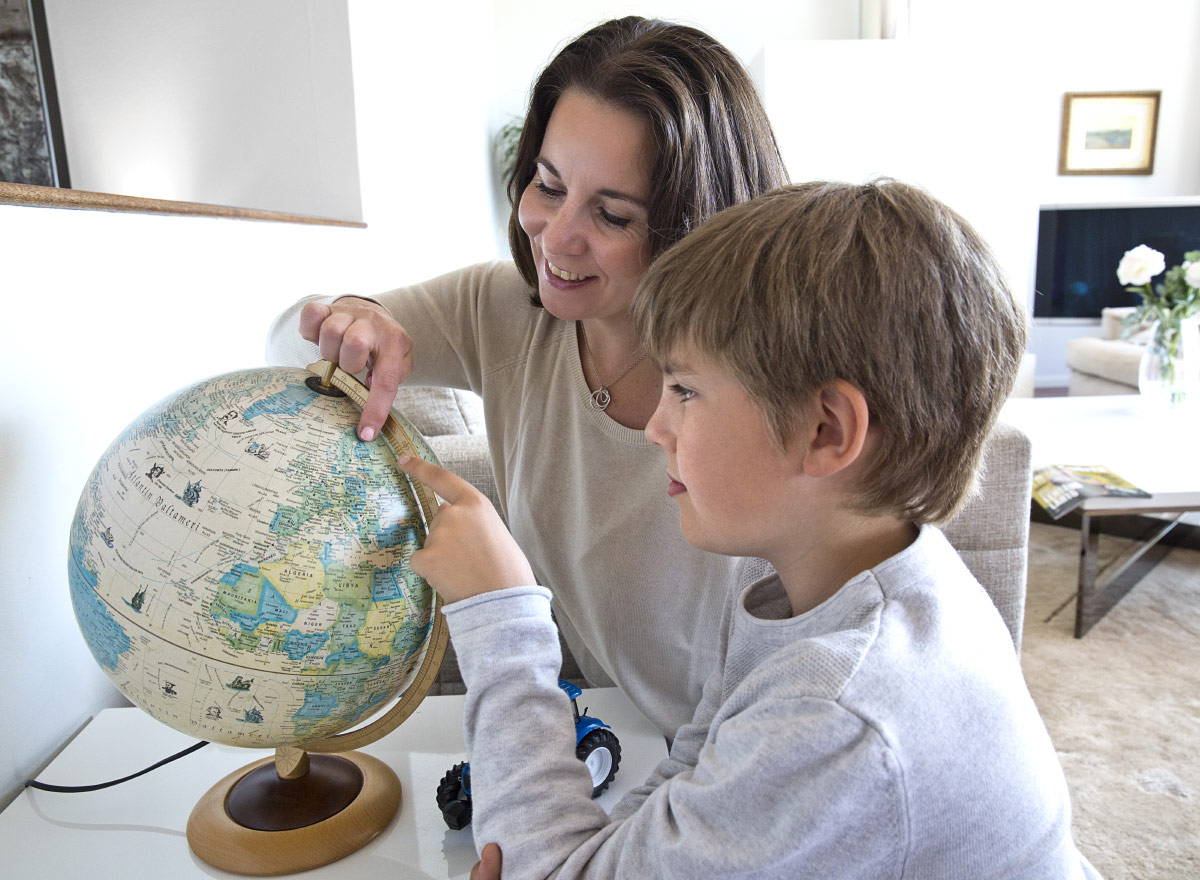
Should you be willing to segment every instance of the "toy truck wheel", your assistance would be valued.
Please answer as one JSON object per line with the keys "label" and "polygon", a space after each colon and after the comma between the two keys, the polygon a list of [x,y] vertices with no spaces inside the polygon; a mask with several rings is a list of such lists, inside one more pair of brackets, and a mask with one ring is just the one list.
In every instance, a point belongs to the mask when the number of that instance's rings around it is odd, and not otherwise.
{"label": "toy truck wheel", "polygon": [[471,822],[472,814],[472,802],[470,793],[464,790],[462,778],[465,763],[461,762],[456,764],[445,774],[438,787],[436,797],[438,806],[448,827],[453,830],[461,830]]}
{"label": "toy truck wheel", "polygon": [[619,766],[621,752],[618,738],[609,729],[599,728],[589,732],[577,743],[576,756],[585,763],[591,775],[593,783],[593,797],[599,796],[609,785],[615,776]]}

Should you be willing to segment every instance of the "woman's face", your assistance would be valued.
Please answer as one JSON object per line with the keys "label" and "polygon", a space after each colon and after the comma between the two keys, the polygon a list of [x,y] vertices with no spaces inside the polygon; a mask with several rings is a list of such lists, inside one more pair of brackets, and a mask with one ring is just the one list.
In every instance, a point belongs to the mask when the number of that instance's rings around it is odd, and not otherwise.
{"label": "woman's face", "polygon": [[650,181],[650,143],[644,122],[628,112],[574,90],[566,90],[555,104],[543,139],[533,178],[522,194],[518,210],[519,223],[530,239],[533,259],[538,271],[540,300],[550,313],[564,321],[624,316],[649,260],[648,228]]}

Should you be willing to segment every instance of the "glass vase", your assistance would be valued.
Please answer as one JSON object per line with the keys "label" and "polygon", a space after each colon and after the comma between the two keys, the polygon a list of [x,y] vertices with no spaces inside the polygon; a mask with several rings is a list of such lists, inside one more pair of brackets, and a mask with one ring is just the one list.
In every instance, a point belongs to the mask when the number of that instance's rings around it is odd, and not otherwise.
{"label": "glass vase", "polygon": [[1180,405],[1188,401],[1196,404],[1200,397],[1200,315],[1171,322],[1160,322],[1155,324],[1149,341],[1140,361],[1138,382],[1140,394],[1162,401],[1171,405]]}

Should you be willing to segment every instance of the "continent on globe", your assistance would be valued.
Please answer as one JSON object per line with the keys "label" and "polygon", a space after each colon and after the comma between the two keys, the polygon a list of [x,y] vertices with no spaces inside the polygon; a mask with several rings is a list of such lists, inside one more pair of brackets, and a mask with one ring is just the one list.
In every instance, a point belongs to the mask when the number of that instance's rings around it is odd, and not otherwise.
{"label": "continent on globe", "polygon": [[[360,413],[349,399],[313,391],[305,370],[271,367],[229,373],[197,383],[164,399],[131,423],[104,453],[84,487],[71,528],[68,578],[77,619],[92,654],[121,692],[160,721],[196,737],[256,748],[309,743],[355,726],[408,687],[428,644],[434,608],[433,592],[407,565],[423,538],[425,525],[412,486],[396,466],[395,453],[381,438],[365,444],[354,433]],[[422,456],[435,460],[418,433],[401,420]]]}

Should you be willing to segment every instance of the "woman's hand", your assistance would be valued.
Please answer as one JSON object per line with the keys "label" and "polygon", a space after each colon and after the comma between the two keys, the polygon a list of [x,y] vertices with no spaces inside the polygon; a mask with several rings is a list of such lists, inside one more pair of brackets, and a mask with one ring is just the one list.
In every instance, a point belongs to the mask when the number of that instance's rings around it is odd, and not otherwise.
{"label": "woman's hand", "polygon": [[366,384],[370,392],[358,426],[358,436],[365,441],[370,441],[378,434],[389,412],[399,385],[413,369],[413,347],[411,337],[383,307],[371,301],[354,297],[342,297],[332,304],[308,303],[302,308],[300,319],[300,333],[304,339],[318,344],[323,358],[353,375],[367,369]]}
{"label": "woman's hand", "polygon": [[423,548],[413,553],[409,563],[412,570],[424,578],[449,604],[488,591],[537,584],[530,565],[488,498],[466,481],[449,471],[416,457],[404,456],[399,459],[400,469],[413,478],[425,484],[444,499],[430,526]]}

